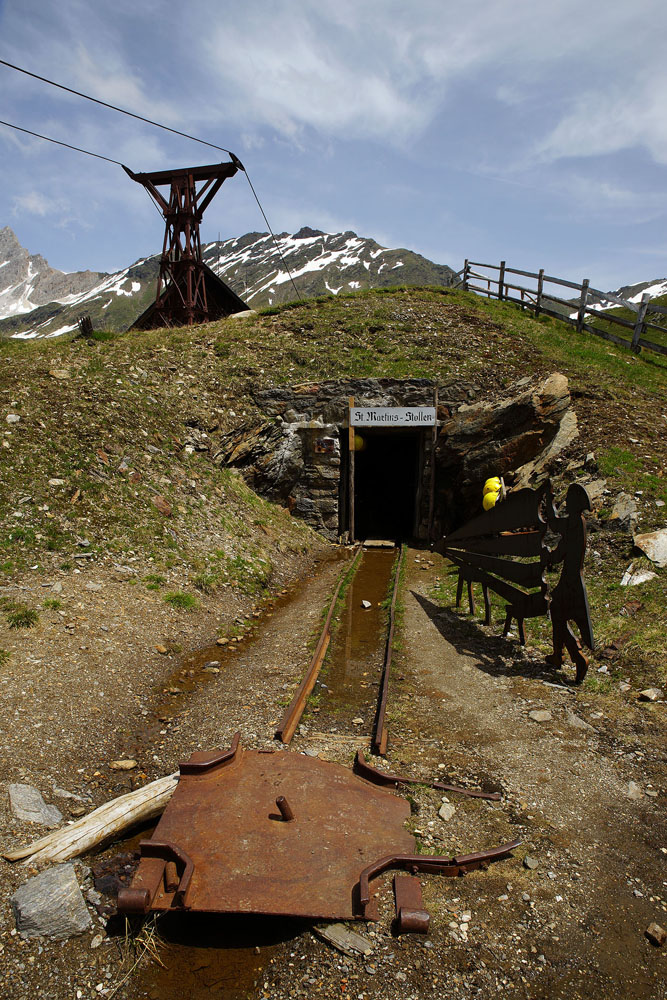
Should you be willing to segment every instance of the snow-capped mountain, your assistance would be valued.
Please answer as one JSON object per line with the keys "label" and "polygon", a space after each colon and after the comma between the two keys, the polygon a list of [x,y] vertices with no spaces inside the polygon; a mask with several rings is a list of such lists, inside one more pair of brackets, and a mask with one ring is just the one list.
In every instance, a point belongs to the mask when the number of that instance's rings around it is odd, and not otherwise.
{"label": "snow-capped mountain", "polygon": [[[296,299],[298,294],[303,297],[398,285],[449,285],[454,272],[411,251],[390,249],[352,232],[328,234],[305,227],[293,235],[282,233],[277,238],[278,248],[269,233],[255,233],[203,246],[203,260],[253,309]],[[58,336],[75,328],[80,315],[90,315],[95,328],[117,331],[127,329],[150,303],[155,293],[160,255],[143,259],[115,274],[71,273],[56,272],[40,257],[32,257],[21,247],[11,229],[0,230],[0,336],[26,338]],[[19,265],[22,269],[22,285],[17,279]]]}
{"label": "snow-capped mountain", "polygon": [[47,261],[39,255],[31,255],[21,245],[10,227],[0,228],[0,319],[29,313],[39,306],[55,300],[65,303],[69,297],[88,291],[100,281],[101,273],[88,271],[67,274],[50,267]]}
{"label": "snow-capped mountain", "polygon": [[641,282],[624,286],[615,291],[607,293],[609,298],[601,297],[593,293],[589,297],[589,306],[597,311],[604,311],[616,308],[621,308],[622,304],[616,300],[620,299],[638,306],[646,292],[652,299],[667,295],[667,279],[656,279],[652,281]]}

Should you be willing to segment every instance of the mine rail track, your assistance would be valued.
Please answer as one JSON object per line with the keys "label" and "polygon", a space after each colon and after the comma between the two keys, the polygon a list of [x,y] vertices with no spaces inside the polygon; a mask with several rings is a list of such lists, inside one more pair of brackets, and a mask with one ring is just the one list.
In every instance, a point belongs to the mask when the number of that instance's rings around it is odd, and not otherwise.
{"label": "mine rail track", "polygon": [[345,580],[356,571],[363,549],[363,545],[358,545],[350,565],[346,565],[341,573],[328,609],[327,616],[314,652],[304,676],[281,720],[275,734],[276,739],[287,745],[291,742],[307,703],[308,698],[313,690],[323,663],[331,638],[331,625],[340,592]]}
{"label": "mine rail track", "polygon": [[[278,726],[275,735],[283,744],[290,744],[321,670],[331,638],[331,626],[339,595],[344,582],[352,577],[357,570],[364,546],[358,545],[351,563],[346,566],[339,577],[317,645],[305,674]],[[380,677],[379,693],[370,746],[374,754],[384,756],[387,750],[388,736],[386,717],[395,628],[396,610],[400,579],[405,553],[405,546],[401,544],[392,568],[388,591],[392,593]]]}
{"label": "mine rail track", "polygon": [[[275,737],[287,746],[291,742],[306,706],[309,697],[315,686],[331,640],[332,623],[341,591],[345,582],[349,584],[359,567],[364,547],[360,543],[351,559],[342,570],[329,605],[325,621],[309,665],[300,684],[291,700],[275,733]],[[379,674],[380,678],[376,709],[369,744],[370,752],[377,756],[386,757],[389,736],[387,722],[387,713],[400,583],[407,547],[401,543],[393,563],[386,591],[391,597],[383,647],[384,651]],[[379,770],[367,763],[360,750],[354,762],[354,772],[375,784],[395,787],[416,784],[426,784],[436,789],[455,792],[468,796],[498,801],[501,797],[499,792],[482,790],[394,774]]]}

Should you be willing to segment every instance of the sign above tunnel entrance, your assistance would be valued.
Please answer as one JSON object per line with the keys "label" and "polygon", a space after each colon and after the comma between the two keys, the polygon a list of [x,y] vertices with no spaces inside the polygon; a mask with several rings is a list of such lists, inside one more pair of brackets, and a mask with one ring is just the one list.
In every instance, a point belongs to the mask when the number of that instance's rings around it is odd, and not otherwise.
{"label": "sign above tunnel entrance", "polygon": [[350,426],[357,427],[424,427],[436,425],[436,407],[350,407]]}

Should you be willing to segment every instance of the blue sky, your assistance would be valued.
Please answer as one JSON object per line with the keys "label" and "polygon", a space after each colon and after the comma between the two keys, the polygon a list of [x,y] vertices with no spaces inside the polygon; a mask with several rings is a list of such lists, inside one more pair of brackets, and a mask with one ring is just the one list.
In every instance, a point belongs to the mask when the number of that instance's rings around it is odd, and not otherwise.
{"label": "blue sky", "polygon": [[[185,5],[161,0],[116,0],[110,6],[89,0],[0,0],[0,58],[92,95],[232,149],[246,165],[276,233],[307,225],[329,231],[351,229],[391,247],[406,247],[459,269],[465,257],[550,273],[604,288],[667,275],[667,64],[664,53],[667,6],[663,0],[512,0],[476,0],[475,5],[447,0],[257,0],[189,0]],[[0,227],[10,225],[24,246],[62,270],[114,270],[161,248],[163,225],[146,194],[117,167],[0,127]],[[119,160],[138,171],[214,162],[224,155],[127,118],[0,66],[0,118]],[[226,182],[204,217],[202,235],[205,241],[266,229],[244,178],[240,174]]]}

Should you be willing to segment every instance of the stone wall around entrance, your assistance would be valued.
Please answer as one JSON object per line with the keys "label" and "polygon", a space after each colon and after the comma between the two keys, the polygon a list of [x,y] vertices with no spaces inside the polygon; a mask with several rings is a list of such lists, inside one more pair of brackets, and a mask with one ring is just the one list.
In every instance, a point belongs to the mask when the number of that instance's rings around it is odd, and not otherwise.
{"label": "stone wall around entrance", "polygon": [[[264,417],[241,426],[223,437],[213,459],[219,464],[239,468],[251,487],[266,498],[281,503],[333,542],[342,533],[341,514],[345,515],[346,498],[342,496],[341,473],[346,458],[349,397],[354,397],[357,406],[433,406],[435,383],[425,379],[353,379],[258,391],[253,398]],[[547,378],[523,379],[493,399],[481,398],[475,384],[454,383],[438,385],[438,428],[435,461],[433,538],[440,536],[474,514],[481,501],[481,485],[489,475],[504,475],[509,488],[537,484],[548,475],[555,458],[577,437],[577,424],[565,376],[555,373]],[[430,429],[424,429],[421,453],[421,486],[417,499],[417,538],[428,540],[432,449]]]}

